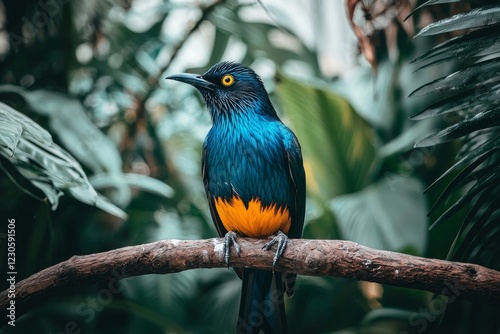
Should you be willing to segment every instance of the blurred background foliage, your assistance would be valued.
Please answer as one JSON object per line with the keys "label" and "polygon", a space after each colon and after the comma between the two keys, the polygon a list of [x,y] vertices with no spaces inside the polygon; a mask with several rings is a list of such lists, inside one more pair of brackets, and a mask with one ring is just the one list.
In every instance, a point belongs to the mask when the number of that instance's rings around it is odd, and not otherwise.
{"label": "blurred background foliage", "polygon": [[[0,2],[0,172],[2,227],[5,234],[8,218],[16,220],[16,264],[19,280],[69,257],[164,239],[197,239],[217,236],[208,212],[200,174],[200,148],[211,121],[199,96],[190,86],[164,82],[166,74],[187,71],[201,73],[220,60],[236,60],[252,67],[261,75],[282,119],[294,129],[302,145],[309,188],[304,238],[342,238],[377,248],[425,256],[475,262],[498,269],[498,162],[498,52],[498,6],[488,1],[468,3],[434,0],[404,20],[419,3],[404,1],[236,1],[98,0],[85,1],[45,0],[5,1]],[[107,284],[77,288],[39,306],[16,321],[16,327],[4,327],[2,333],[233,333],[241,284],[233,271],[216,269],[128,278],[112,288]],[[291,333],[497,333],[499,329],[499,307],[437,297],[425,292],[351,280],[321,277],[300,277],[296,294],[286,302]],[[454,164],[456,155],[469,158],[445,174],[456,181],[440,182],[423,191]],[[444,223],[429,231],[428,227],[460,199],[462,203]],[[455,71],[463,73],[453,79],[440,79]],[[2,268],[6,268],[6,247],[2,247]],[[469,27],[480,30],[460,37]],[[444,190],[436,209],[427,214]],[[448,128],[430,138],[437,128]],[[412,38],[419,30],[424,37]]]}

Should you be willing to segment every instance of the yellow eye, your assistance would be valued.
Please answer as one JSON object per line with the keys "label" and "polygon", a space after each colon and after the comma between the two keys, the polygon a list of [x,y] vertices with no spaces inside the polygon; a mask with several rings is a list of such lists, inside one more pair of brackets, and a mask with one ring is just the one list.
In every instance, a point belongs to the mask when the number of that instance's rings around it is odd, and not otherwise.
{"label": "yellow eye", "polygon": [[222,85],[226,87],[228,87],[234,84],[235,80],[233,76],[229,74],[225,74],[222,78],[221,81]]}

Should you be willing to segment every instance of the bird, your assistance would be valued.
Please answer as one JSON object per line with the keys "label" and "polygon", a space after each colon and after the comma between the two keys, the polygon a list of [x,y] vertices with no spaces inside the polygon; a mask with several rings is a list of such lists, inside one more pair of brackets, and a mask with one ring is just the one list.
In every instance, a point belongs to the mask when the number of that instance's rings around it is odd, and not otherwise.
{"label": "bird", "polygon": [[[263,248],[269,250],[277,243],[277,249],[273,258],[273,268],[285,250],[289,238],[301,238],[304,223],[305,207],[305,177],[301,147],[295,134],[280,120],[261,79],[252,69],[239,63],[223,61],[214,65],[202,75],[185,73],[171,75],[166,78],[192,85],[200,92],[211,116],[212,126],[205,138],[202,148],[202,176],[211,216],[220,237],[224,237],[224,251],[225,261],[229,265],[231,245],[240,255],[239,237],[270,239]],[[294,289],[296,274],[245,268],[235,268],[236,273],[242,278],[242,291],[236,329],[238,334],[259,333],[287,333],[287,327],[284,304],[284,293],[291,297]]]}

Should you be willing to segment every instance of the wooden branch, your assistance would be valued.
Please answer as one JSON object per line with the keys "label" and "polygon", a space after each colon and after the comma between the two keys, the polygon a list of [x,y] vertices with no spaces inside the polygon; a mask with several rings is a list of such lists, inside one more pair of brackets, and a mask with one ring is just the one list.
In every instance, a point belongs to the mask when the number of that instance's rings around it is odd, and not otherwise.
{"label": "wooden branch", "polygon": [[[286,250],[275,269],[279,271],[295,272],[302,275],[343,277],[394,285],[398,286],[425,290],[448,296],[494,303],[500,303],[500,272],[477,265],[424,258],[386,251],[371,249],[353,242],[336,240],[295,240],[290,240]],[[202,240],[167,240],[82,256],[74,256],[68,260],[45,269],[17,283],[15,291],[16,316],[18,317],[41,302],[65,291],[96,283],[107,283],[110,289],[117,286],[116,281],[123,278],[147,274],[164,274],[199,268],[225,268],[222,239]],[[273,252],[261,250],[266,240],[256,239],[238,238],[241,249],[241,256],[237,256],[233,250],[229,266],[271,269]],[[5,317],[10,300],[7,289],[0,293],[0,310]]]}

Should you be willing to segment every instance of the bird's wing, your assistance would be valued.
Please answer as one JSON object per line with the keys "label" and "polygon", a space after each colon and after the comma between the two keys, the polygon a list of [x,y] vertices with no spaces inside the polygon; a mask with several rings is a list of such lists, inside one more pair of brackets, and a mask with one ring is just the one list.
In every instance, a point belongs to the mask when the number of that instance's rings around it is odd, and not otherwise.
{"label": "bird's wing", "polygon": [[292,197],[292,203],[290,203],[291,225],[288,236],[292,238],[301,238],[304,223],[305,207],[305,190],[306,186],[305,181],[305,174],[303,166],[303,162],[300,145],[294,134],[289,129],[286,138],[284,141],[284,146],[288,165],[289,175]]}
{"label": "bird's wing", "polygon": [[[202,158],[202,177],[211,215],[213,221],[218,233],[220,237],[224,237],[228,231],[224,227],[218,214],[216,209],[214,196],[210,193],[209,182],[209,178],[207,153],[207,149],[206,145],[203,145]],[[233,268],[241,280],[244,271],[240,268]]]}
{"label": "bird's wing", "polygon": [[210,193],[209,182],[208,162],[207,158],[207,148],[204,144],[202,154],[202,176],[205,190],[208,201],[209,206],[212,219],[214,223],[218,233],[220,237],[224,237],[228,231],[224,227],[218,214],[215,205],[215,201],[214,196]]}
{"label": "bird's wing", "polygon": [[[305,209],[305,174],[303,166],[303,162],[300,145],[297,139],[290,129],[286,130],[284,140],[284,146],[288,167],[290,184],[291,200],[290,206],[291,224],[288,236],[291,238],[301,238],[304,223]],[[293,296],[296,277],[296,274],[286,273],[283,275],[284,283],[284,290],[289,297]]]}

